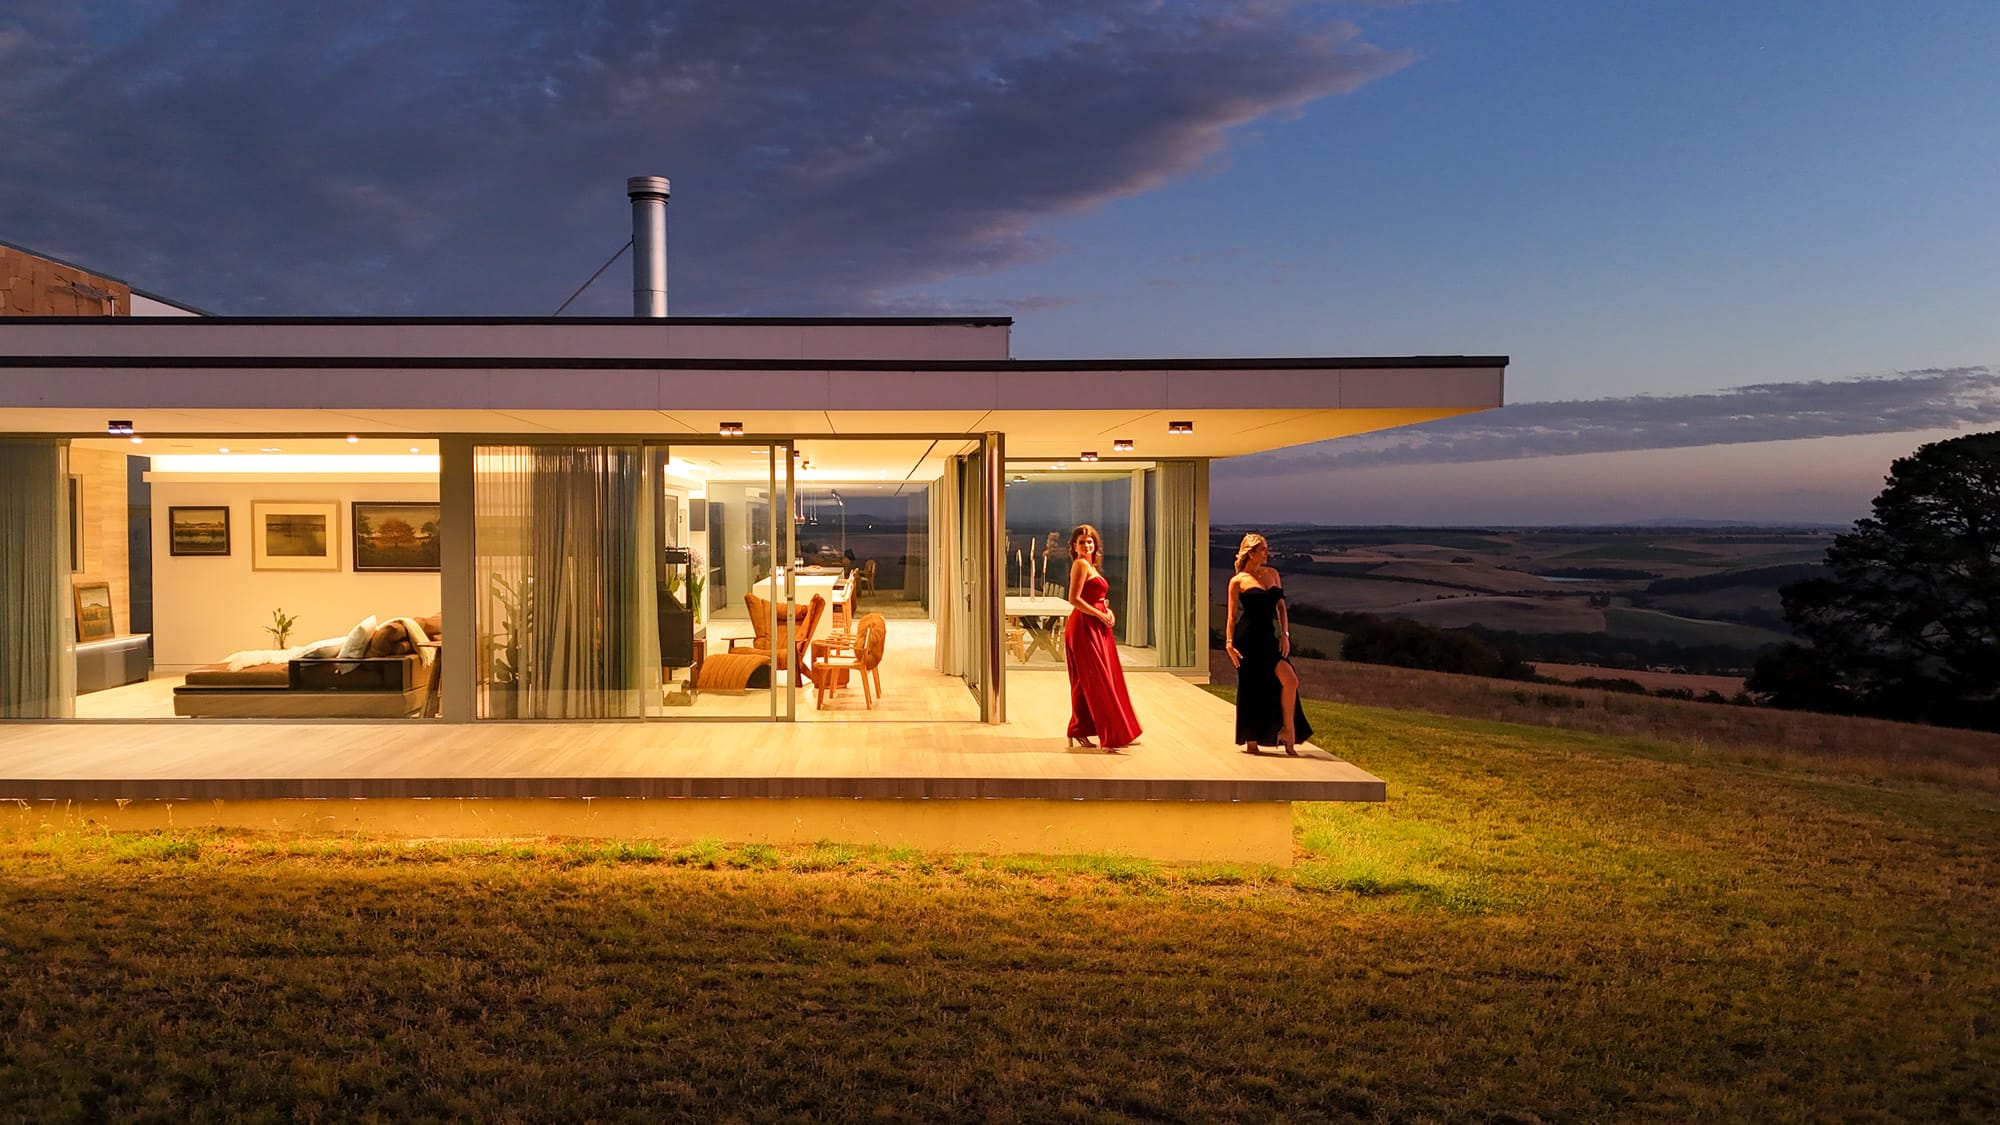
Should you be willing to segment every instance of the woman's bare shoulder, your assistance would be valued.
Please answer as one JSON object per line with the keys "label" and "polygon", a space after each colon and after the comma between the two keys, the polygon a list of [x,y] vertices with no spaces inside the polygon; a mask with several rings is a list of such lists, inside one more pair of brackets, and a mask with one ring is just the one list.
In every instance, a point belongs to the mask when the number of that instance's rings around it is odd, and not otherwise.
{"label": "woman's bare shoulder", "polygon": [[1283,583],[1279,573],[1274,567],[1267,566],[1259,568],[1257,579],[1261,584],[1270,587],[1282,587]]}

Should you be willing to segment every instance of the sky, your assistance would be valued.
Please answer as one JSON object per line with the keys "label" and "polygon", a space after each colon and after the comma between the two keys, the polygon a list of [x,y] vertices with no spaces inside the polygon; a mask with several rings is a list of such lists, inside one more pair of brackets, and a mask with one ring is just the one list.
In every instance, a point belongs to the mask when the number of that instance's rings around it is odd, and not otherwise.
{"label": "sky", "polygon": [[[1218,463],[1212,504],[1217,522],[1616,523],[1678,518],[1844,523],[1864,514],[1892,460],[1927,442],[2000,424],[2000,4],[1989,0],[1626,0],[861,2],[701,0],[353,0],[337,5],[235,0],[0,0],[0,239],[80,263],[215,313],[245,315],[550,315],[630,235],[625,176],[668,175],[672,311],[686,315],[1011,314],[1017,357],[1509,355],[1504,410]],[[629,269],[621,262],[569,304],[569,314],[627,314]]]}

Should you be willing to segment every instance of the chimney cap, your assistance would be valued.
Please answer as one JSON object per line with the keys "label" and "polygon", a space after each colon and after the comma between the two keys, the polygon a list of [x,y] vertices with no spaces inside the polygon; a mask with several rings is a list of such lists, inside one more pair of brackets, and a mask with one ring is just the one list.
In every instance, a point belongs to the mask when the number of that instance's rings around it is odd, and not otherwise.
{"label": "chimney cap", "polygon": [[654,197],[664,200],[670,196],[670,183],[668,178],[659,176],[637,176],[627,178],[627,196],[634,199]]}

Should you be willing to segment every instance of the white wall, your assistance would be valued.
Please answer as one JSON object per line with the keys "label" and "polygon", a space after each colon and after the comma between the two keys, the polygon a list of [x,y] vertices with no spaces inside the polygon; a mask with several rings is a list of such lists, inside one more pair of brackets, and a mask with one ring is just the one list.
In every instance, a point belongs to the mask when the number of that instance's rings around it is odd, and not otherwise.
{"label": "white wall", "polygon": [[[290,474],[281,480],[225,474],[151,474],[154,559],[154,646],[156,667],[170,671],[219,660],[235,650],[270,648],[271,638],[262,630],[278,607],[298,618],[290,644],[346,633],[364,615],[428,617],[441,607],[440,576],[435,573],[356,573],[352,570],[351,507],[352,501],[436,501],[439,491],[435,477],[368,475]],[[268,500],[329,501],[338,503],[337,536],[340,569],[316,571],[252,570],[251,502]],[[175,557],[170,554],[166,519],[168,506],[224,504],[231,508],[231,553],[226,557]]]}

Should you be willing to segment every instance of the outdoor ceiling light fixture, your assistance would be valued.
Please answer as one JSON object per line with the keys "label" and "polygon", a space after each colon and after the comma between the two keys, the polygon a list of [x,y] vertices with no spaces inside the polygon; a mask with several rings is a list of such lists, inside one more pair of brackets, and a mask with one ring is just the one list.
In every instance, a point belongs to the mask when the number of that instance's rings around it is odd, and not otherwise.
{"label": "outdoor ceiling light fixture", "polygon": [[1098,455],[1096,451],[1087,451],[1080,452],[1079,460],[1083,462],[1094,462],[1098,461]]}
{"label": "outdoor ceiling light fixture", "polygon": [[354,444],[358,443],[360,439],[357,435],[349,434],[345,439],[348,444]]}
{"label": "outdoor ceiling light fixture", "polygon": [[129,420],[110,420],[107,424],[107,434],[117,436],[126,436],[134,434],[135,430],[133,422]]}
{"label": "outdoor ceiling light fixture", "polygon": [[1169,421],[1167,431],[1171,434],[1192,434],[1194,430],[1194,423],[1190,420],[1182,420],[1180,421]]}
{"label": "outdoor ceiling light fixture", "polygon": [[720,436],[742,436],[744,432],[743,424],[739,421],[722,421],[719,430]]}
{"label": "outdoor ceiling light fixture", "polygon": [[1134,444],[1132,440],[1128,439],[1115,439],[1113,443],[1113,450],[1119,452],[1129,452],[1133,450]]}

